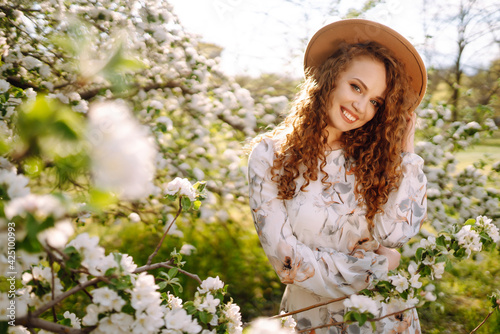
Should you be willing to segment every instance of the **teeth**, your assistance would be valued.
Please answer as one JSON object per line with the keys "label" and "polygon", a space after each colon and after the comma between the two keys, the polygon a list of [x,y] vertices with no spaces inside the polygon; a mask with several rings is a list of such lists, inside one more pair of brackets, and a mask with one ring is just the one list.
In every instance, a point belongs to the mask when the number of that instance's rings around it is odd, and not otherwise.
{"label": "teeth", "polygon": [[347,113],[343,108],[342,111],[345,117],[349,120],[353,122],[357,119],[349,113]]}

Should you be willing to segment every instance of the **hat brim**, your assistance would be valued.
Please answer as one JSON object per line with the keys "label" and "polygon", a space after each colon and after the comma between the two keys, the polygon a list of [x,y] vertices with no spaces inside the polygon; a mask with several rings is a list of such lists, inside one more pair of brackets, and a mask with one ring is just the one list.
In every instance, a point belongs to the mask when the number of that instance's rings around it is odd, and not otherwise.
{"label": "hat brim", "polygon": [[309,42],[304,57],[304,69],[307,70],[321,65],[336,51],[342,43],[352,44],[368,42],[372,41],[380,44],[391,51],[396,58],[404,65],[408,75],[411,79],[411,86],[419,98],[412,107],[413,110],[419,105],[425,94],[427,82],[427,75],[424,63],[417,51],[409,41],[397,32],[390,28],[377,22],[361,19],[347,19],[328,24],[316,32]]}

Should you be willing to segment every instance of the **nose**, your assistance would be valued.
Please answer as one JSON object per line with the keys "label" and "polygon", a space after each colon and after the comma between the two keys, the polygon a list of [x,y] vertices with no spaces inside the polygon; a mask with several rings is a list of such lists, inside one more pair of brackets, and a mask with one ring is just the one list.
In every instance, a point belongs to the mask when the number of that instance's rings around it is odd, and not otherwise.
{"label": "nose", "polygon": [[353,107],[357,112],[362,114],[366,112],[369,101],[368,97],[360,96],[355,100],[353,102]]}

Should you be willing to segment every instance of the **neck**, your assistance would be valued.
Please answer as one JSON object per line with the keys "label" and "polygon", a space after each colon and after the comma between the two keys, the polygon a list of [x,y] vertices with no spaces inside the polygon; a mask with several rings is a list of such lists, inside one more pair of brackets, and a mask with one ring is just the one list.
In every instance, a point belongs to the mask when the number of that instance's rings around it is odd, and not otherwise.
{"label": "neck", "polygon": [[342,134],[343,132],[332,127],[328,127],[326,131],[327,131],[328,136],[327,147],[329,149],[337,149],[341,148],[341,140]]}

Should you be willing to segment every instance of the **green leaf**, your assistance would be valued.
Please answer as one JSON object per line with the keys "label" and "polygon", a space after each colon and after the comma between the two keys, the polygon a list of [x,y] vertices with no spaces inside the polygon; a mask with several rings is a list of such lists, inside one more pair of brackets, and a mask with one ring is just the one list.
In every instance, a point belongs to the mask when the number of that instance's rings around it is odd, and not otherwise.
{"label": "green leaf", "polygon": [[169,194],[165,195],[165,198],[169,200],[174,201],[177,199],[178,195],[167,195]]}
{"label": "green leaf", "polygon": [[424,248],[418,248],[415,254],[416,259],[420,262],[423,260],[422,253],[423,255]]}
{"label": "green leaf", "polygon": [[367,319],[367,315],[366,313],[362,313],[361,315],[360,313],[360,318],[359,325],[360,327],[364,325],[366,323]]}
{"label": "green leaf", "polygon": [[117,199],[115,195],[109,192],[97,189],[91,189],[89,192],[90,196],[89,205],[93,208],[97,210],[101,210],[117,202]]}
{"label": "green leaf", "polygon": [[166,283],[168,282],[162,281],[158,283],[159,289],[160,290],[162,290],[166,288],[168,284]]}
{"label": "green leaf", "polygon": [[178,272],[178,268],[171,268],[168,272],[168,276],[172,278],[176,276]]}
{"label": "green leaf", "polygon": [[465,248],[459,248],[454,254],[454,256],[458,258],[462,258],[466,255],[466,251]]}
{"label": "green leaf", "polygon": [[104,275],[106,276],[110,276],[114,275],[117,270],[117,269],[118,268],[115,267],[107,269]]}
{"label": "green leaf", "polygon": [[426,265],[425,264],[422,268],[421,272],[420,270],[421,277],[429,276],[431,273],[432,272],[430,267]]}
{"label": "green leaf", "polygon": [[64,250],[65,255],[66,253],[69,257],[65,262],[66,267],[70,268],[71,269],[76,269],[80,267],[83,259],[80,253],[72,246],[68,247]]}
{"label": "green leaf", "polygon": [[203,192],[206,186],[206,182],[204,181],[200,181],[196,182],[193,186],[193,188],[199,192],[199,193]]}
{"label": "green leaf", "polygon": [[476,222],[476,220],[472,218],[470,219],[468,219],[465,223],[464,225],[474,225]]}
{"label": "green leaf", "polygon": [[212,316],[206,312],[204,311],[200,312],[199,313],[199,318],[201,322],[206,324],[211,321]]}
{"label": "green leaf", "polygon": [[186,196],[182,196],[181,199],[182,209],[183,211],[187,211],[191,208],[192,204],[191,200],[187,197]]}
{"label": "green leaf", "polygon": [[446,247],[446,242],[445,237],[446,236],[442,235],[436,239],[436,245]]}
{"label": "green leaf", "polygon": [[186,302],[183,307],[186,311],[187,313],[191,315],[195,313],[196,313],[197,309],[196,308],[193,304],[192,302]]}
{"label": "green leaf", "polygon": [[197,200],[193,202],[193,209],[195,210],[199,210],[199,207],[200,209],[202,203],[200,202],[202,201]]}

